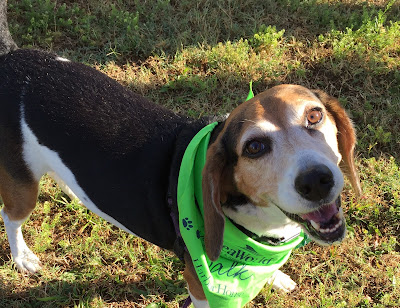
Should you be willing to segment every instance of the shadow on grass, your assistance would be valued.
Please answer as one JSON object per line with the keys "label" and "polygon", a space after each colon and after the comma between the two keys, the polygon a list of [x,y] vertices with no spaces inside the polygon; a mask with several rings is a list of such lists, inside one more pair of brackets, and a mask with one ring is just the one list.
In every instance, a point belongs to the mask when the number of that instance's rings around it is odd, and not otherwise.
{"label": "shadow on grass", "polygon": [[[15,39],[19,46],[31,46],[63,53],[73,59],[91,64],[115,61],[121,63],[142,61],[155,54],[173,57],[182,47],[205,45],[215,45],[221,42],[252,38],[262,25],[272,25],[285,30],[287,36],[292,36],[301,41],[313,40],[319,35],[334,30],[344,30],[348,27],[355,29],[361,26],[365,16],[376,16],[379,10],[384,11],[389,1],[381,1],[377,4],[359,3],[323,3],[316,1],[285,0],[281,1],[272,0],[226,1],[204,1],[200,3],[193,1],[145,1],[133,3],[129,1],[116,1],[99,5],[98,1],[68,1],[65,7],[60,3],[28,0],[20,3],[15,0],[9,0],[9,22]],[[400,10],[400,5],[395,2],[387,13],[387,19],[397,21]]]}
{"label": "shadow on grass", "polygon": [[29,308],[36,307],[85,307],[89,306],[100,307],[112,304],[116,307],[135,307],[152,303],[162,303],[177,300],[183,302],[187,295],[184,282],[176,281],[152,279],[151,281],[125,282],[120,282],[115,279],[108,278],[104,280],[100,279],[86,282],[69,282],[61,280],[44,281],[38,276],[31,276],[30,280],[34,286],[28,286],[25,288],[9,283],[0,285],[0,307],[16,307],[20,308],[25,307]]}

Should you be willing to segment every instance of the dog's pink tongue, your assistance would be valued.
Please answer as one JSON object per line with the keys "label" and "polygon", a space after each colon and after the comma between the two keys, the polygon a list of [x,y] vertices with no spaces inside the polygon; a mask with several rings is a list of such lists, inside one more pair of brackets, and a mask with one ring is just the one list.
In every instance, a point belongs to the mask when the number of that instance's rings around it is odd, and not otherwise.
{"label": "dog's pink tongue", "polygon": [[333,202],[333,203],[325,205],[317,210],[316,211],[305,214],[300,215],[301,218],[305,220],[312,220],[318,223],[325,223],[330,221],[334,215],[338,213],[338,209],[335,202]]}

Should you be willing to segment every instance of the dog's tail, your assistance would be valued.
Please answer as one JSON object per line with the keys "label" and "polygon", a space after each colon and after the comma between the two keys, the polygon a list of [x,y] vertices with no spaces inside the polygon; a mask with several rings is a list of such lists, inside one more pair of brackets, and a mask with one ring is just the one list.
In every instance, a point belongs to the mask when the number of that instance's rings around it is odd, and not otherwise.
{"label": "dog's tail", "polygon": [[10,33],[9,30],[7,19],[7,0],[0,0],[0,55],[3,55],[8,53],[14,50],[18,49],[18,47],[12,38]]}

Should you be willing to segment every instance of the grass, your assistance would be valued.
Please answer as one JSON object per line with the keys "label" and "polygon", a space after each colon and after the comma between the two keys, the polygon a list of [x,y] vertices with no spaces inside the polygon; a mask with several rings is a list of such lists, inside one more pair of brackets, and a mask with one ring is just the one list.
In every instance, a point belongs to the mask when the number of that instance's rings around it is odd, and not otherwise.
{"label": "grass", "polygon": [[[248,84],[252,79],[255,94],[280,83],[296,83],[312,88],[320,88],[339,98],[353,119],[358,136],[357,159],[364,195],[357,201],[347,185],[343,193],[344,207],[347,217],[349,234],[343,245],[326,248],[311,244],[296,251],[283,269],[297,281],[299,288],[290,295],[280,295],[265,288],[248,307],[400,307],[400,243],[400,169],[400,6],[398,1],[376,0],[368,1],[348,0],[216,1],[164,0],[134,1],[110,0],[105,1],[83,0],[52,1],[48,0],[8,0],[9,20],[12,33],[19,46],[49,50],[97,68],[128,87],[172,109],[195,117],[229,112],[247,96]],[[43,261],[44,269],[39,275],[24,276],[13,269],[3,224],[0,224],[0,307],[177,307],[188,296],[182,274],[183,265],[171,254],[115,228],[66,197],[50,179],[43,178],[37,208],[24,226],[26,241]]]}

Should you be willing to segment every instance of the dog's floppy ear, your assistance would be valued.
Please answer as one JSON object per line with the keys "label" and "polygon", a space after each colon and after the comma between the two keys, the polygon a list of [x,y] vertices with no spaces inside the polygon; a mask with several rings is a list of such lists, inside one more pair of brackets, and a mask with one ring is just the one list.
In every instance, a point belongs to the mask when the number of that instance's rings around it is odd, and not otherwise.
{"label": "dog's floppy ear", "polygon": [[358,175],[354,161],[354,150],[356,142],[356,137],[354,128],[350,119],[343,108],[341,106],[338,100],[319,90],[313,90],[314,94],[318,97],[325,106],[328,111],[334,118],[338,132],[337,136],[339,149],[342,156],[342,166],[346,174],[349,178],[352,186],[357,196],[360,196],[362,192]]}
{"label": "dog's floppy ear", "polygon": [[221,145],[217,141],[209,147],[207,152],[206,163],[204,167],[202,176],[203,202],[204,214],[205,236],[205,244],[206,252],[211,261],[215,261],[219,256],[222,249],[225,221],[225,217],[221,207],[221,201],[224,197],[222,196],[221,185],[225,163],[226,163],[226,155]]}

